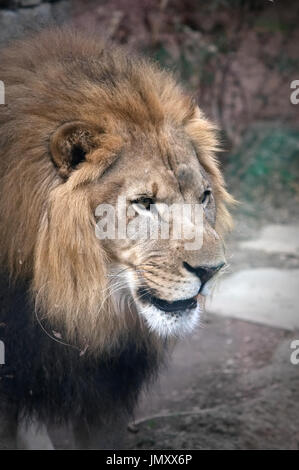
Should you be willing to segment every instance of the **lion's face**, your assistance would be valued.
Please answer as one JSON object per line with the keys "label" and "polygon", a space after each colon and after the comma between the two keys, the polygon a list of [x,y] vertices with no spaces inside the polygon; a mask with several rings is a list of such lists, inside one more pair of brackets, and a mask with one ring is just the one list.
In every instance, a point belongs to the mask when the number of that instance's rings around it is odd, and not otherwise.
{"label": "lion's face", "polygon": [[[128,302],[124,311],[137,317],[161,337],[180,336],[192,330],[198,321],[202,308],[203,298],[208,292],[216,277],[225,264],[221,228],[229,219],[224,205],[227,194],[209,146],[215,144],[214,131],[210,124],[195,110],[193,119],[184,126],[165,122],[159,126],[148,127],[144,132],[138,125],[128,126],[120,120],[105,133],[101,128],[82,122],[67,123],[58,128],[51,141],[51,152],[59,173],[65,180],[52,190],[49,206],[48,222],[51,226],[44,227],[37,250],[38,277],[44,276],[44,285],[51,285],[55,276],[55,289],[51,288],[52,313],[62,304],[64,313],[67,307],[62,302],[66,287],[70,287],[67,297],[70,301],[69,316],[74,321],[74,311],[78,313],[76,321],[82,323],[82,309],[88,312],[93,321],[101,315],[112,330],[126,329],[128,320],[121,316],[123,298]],[[56,253],[67,238],[70,242],[66,251]],[[60,284],[61,270],[70,282]],[[116,306],[112,314],[111,304]],[[46,281],[51,273],[51,281]]]}
{"label": "lion's face", "polygon": [[[206,295],[218,272],[225,264],[222,240],[215,228],[216,218],[216,203],[211,179],[199,162],[195,149],[187,135],[182,130],[166,128],[158,134],[154,132],[144,136],[136,135],[126,143],[116,161],[101,179],[100,186],[92,192],[93,207],[99,203],[96,212],[98,226],[105,229],[98,238],[106,238],[101,241],[111,260],[109,275],[111,277],[112,291],[129,291],[134,300],[138,311],[146,320],[150,328],[162,336],[173,335],[181,335],[191,330],[196,324],[200,314],[202,297],[197,294]],[[108,207],[112,207],[112,218],[107,216]],[[108,224],[111,232],[108,236]],[[174,233],[180,222],[179,229]]]}

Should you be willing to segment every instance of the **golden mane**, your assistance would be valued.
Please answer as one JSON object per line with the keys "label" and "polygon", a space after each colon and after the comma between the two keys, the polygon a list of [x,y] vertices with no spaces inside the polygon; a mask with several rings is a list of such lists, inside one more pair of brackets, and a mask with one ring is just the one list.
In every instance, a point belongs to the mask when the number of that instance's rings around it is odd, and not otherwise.
{"label": "golden mane", "polygon": [[103,350],[116,341],[120,332],[125,333],[126,328],[142,328],[141,322],[127,311],[127,317],[120,316],[106,295],[108,286],[107,275],[109,261],[95,236],[95,222],[88,200],[88,183],[98,179],[104,168],[89,162],[84,171],[76,172],[66,181],[57,171],[51,157],[49,146],[50,139],[60,125],[75,120],[84,120],[102,130],[104,135],[101,152],[97,154],[97,162],[109,154],[112,162],[121,143],[115,140],[118,124],[138,128],[143,132],[148,129],[161,127],[166,122],[185,129],[193,141],[201,164],[211,176],[216,193],[218,230],[222,232],[230,226],[231,219],[226,207],[233,200],[227,192],[214,154],[218,147],[216,129],[199,111],[191,97],[182,90],[173,77],[148,60],[130,57],[121,49],[104,47],[98,40],[70,30],[54,30],[41,33],[38,38],[27,39],[0,52],[0,78],[5,83],[6,105],[0,109],[0,143],[1,149],[0,172],[0,260],[2,267],[14,279],[32,279],[32,294],[38,312],[50,319],[55,327],[62,328],[69,342],[76,342],[91,349]]}

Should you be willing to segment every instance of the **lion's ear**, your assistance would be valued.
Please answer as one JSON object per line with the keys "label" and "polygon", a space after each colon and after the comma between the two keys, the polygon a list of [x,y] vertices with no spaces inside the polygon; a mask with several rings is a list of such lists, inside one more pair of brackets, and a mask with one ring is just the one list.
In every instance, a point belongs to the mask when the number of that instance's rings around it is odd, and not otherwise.
{"label": "lion's ear", "polygon": [[59,172],[60,176],[67,178],[70,174],[72,170],[85,160],[89,160],[89,156],[100,146],[101,140],[102,130],[91,124],[81,121],[72,121],[74,122],[63,123],[52,135],[50,141],[50,150],[52,159]]}

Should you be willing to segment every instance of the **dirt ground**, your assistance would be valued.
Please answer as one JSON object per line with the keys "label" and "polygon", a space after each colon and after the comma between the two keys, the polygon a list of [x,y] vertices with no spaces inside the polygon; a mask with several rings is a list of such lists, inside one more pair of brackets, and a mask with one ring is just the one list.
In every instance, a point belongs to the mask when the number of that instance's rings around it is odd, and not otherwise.
{"label": "dirt ground", "polygon": [[141,416],[158,416],[147,419],[134,428],[135,433],[128,432],[126,446],[131,449],[299,449],[299,367],[290,363],[290,343],[294,337],[294,333],[236,320],[226,319],[211,315],[203,328],[191,338],[180,345],[173,356],[172,365],[152,394],[144,398]]}

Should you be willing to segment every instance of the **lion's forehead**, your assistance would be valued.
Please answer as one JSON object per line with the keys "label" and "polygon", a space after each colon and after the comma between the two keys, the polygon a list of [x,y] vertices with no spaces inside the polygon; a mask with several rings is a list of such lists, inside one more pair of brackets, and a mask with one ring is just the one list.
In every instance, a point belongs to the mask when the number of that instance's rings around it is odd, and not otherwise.
{"label": "lion's forehead", "polygon": [[148,195],[159,200],[165,200],[172,201],[183,200],[186,195],[190,195],[199,196],[203,190],[208,185],[208,181],[198,167],[198,169],[194,169],[186,164],[180,164],[175,171],[164,165],[157,166],[153,165],[145,166],[139,174],[135,167],[134,172],[128,174],[123,189],[130,198],[139,195]]}
{"label": "lion's forehead", "polygon": [[135,147],[130,151],[124,153],[123,160],[125,171],[124,175],[125,185],[125,190],[131,194],[138,193],[142,194],[146,193],[161,199],[173,199],[187,192],[200,193],[209,182],[206,173],[202,167],[191,143],[184,138],[173,138],[161,141],[161,146],[158,142],[155,146],[151,140],[147,147],[147,138],[142,144],[142,148]]}

